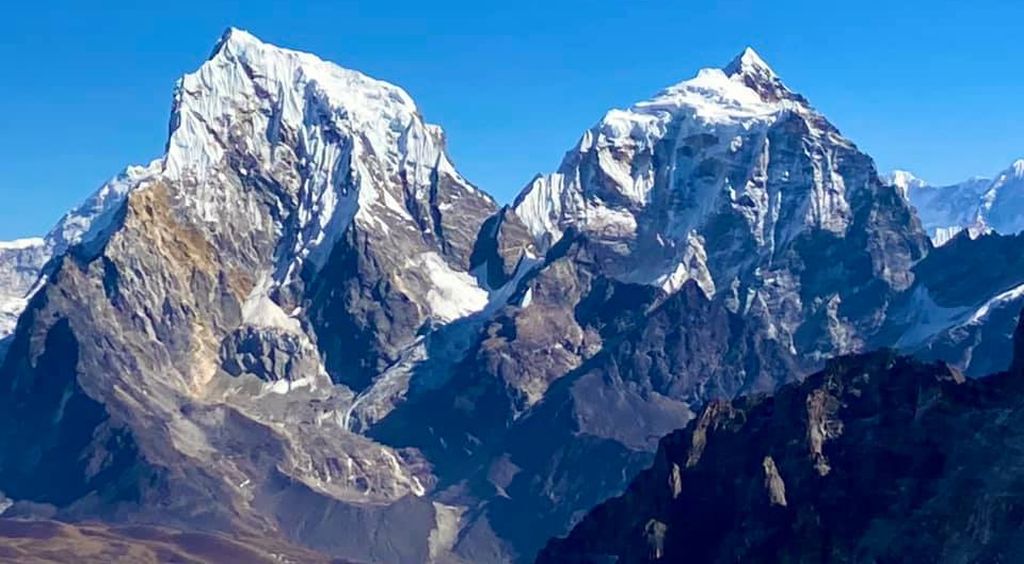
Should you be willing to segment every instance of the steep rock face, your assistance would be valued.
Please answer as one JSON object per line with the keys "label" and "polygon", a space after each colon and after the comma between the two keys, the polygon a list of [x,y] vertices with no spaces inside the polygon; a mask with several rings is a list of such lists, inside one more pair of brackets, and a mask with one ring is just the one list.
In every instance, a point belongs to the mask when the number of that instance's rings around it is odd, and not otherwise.
{"label": "steep rock face", "polygon": [[[606,277],[586,238],[569,237],[521,279],[508,303],[483,322],[479,335],[441,385],[415,390],[408,400],[368,430],[369,435],[388,444],[417,447],[431,460],[439,478],[438,497],[446,502],[478,508],[466,514],[455,552],[468,561],[500,561],[528,559],[539,546],[539,530],[560,530],[573,513],[616,490],[623,471],[636,472],[649,456],[622,445],[617,437],[584,434],[571,406],[574,399],[569,377],[601,352],[605,340],[635,329],[644,322],[644,311],[659,298],[659,289],[622,283]],[[643,397],[628,393],[615,415],[641,419],[657,411],[654,433],[663,433],[685,422],[690,415],[686,405],[666,397],[649,407]],[[607,387],[608,397],[590,397],[592,407],[612,409],[603,402],[622,392],[613,383]],[[585,458],[600,453],[606,457],[606,465],[586,466]]]}
{"label": "steep rock face", "polygon": [[[395,450],[348,431],[342,421],[357,391],[425,326],[443,325],[485,307],[489,295],[467,271],[481,223],[496,211],[493,201],[463,180],[445,157],[441,130],[424,122],[408,95],[400,89],[304,54],[272,47],[239,30],[229,30],[203,68],[181,80],[175,98],[167,154],[143,171],[129,171],[116,187],[102,191],[59,225],[51,237],[53,260],[23,315],[0,370],[0,488],[11,498],[55,505],[61,518],[102,517],[281,536],[358,560],[421,561],[445,552],[448,509],[421,498],[433,482],[425,463],[415,452]],[[322,508],[322,520],[296,519],[297,506]],[[337,530],[363,531],[338,539]],[[401,539],[381,533],[403,529]]]}
{"label": "steep rock face", "polygon": [[241,185],[255,184],[280,201],[272,202],[272,227],[280,231],[266,277],[266,289],[288,312],[309,300],[304,312],[325,349],[326,365],[334,380],[361,390],[378,371],[394,361],[399,350],[429,320],[447,322],[482,308],[487,296],[465,272],[480,224],[496,210],[490,198],[469,184],[455,171],[444,152],[443,132],[436,126],[424,123],[410,97],[400,89],[304,54],[277,49],[236,30],[224,39],[209,62],[196,73],[186,76],[179,87],[166,168],[191,186],[183,201],[204,222],[220,221],[221,208],[234,204],[235,197],[213,173],[227,167],[237,172]]}
{"label": "steep rock face", "polygon": [[[18,317],[24,309],[33,293],[39,286],[39,278],[46,273],[44,268],[51,258],[62,255],[74,246],[82,246],[85,253],[96,252],[90,248],[98,241],[102,242],[107,235],[128,191],[142,180],[154,174],[158,170],[159,162],[155,162],[146,167],[132,166],[104,184],[78,207],[64,215],[54,228],[43,238],[32,238],[9,242],[0,242],[0,347],[5,347],[5,340],[13,331]],[[4,350],[0,348],[0,360]]]}
{"label": "steep rock face", "polygon": [[504,206],[499,212],[490,217],[484,224],[477,238],[471,258],[471,264],[488,286],[495,288],[499,288],[511,282],[516,274],[526,262],[536,262],[542,254],[534,243],[533,239],[527,227],[509,206]]}
{"label": "steep rock face", "polygon": [[568,225],[588,235],[602,250],[601,257],[611,275],[624,281],[656,285],[670,293],[694,279],[710,299],[730,301],[733,312],[757,302],[780,342],[800,353],[821,357],[854,350],[871,341],[894,294],[913,284],[912,265],[926,254],[929,246],[909,207],[877,176],[873,163],[800,96],[787,89],[771,69],[749,49],[722,70],[709,69],[627,110],[614,110],[584,136],[557,173],[537,178],[517,200],[515,210],[542,247],[558,240]]}
{"label": "steep rock face", "polygon": [[590,511],[567,538],[550,541],[539,562],[815,561],[846,562],[901,560],[910,554],[923,561],[961,562],[1015,560],[1024,552],[1019,535],[1020,518],[1016,509],[1024,493],[1013,469],[1020,466],[1019,423],[1023,373],[1016,369],[973,381],[941,363],[926,364],[885,352],[840,358],[801,383],[783,387],[772,397],[758,395],[710,403],[688,427],[663,438],[653,466],[639,475],[624,494]]}

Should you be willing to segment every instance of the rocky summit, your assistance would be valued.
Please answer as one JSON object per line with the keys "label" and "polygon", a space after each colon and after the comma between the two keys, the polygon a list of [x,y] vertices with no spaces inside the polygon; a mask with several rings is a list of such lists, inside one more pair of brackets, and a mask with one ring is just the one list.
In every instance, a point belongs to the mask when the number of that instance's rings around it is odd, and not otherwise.
{"label": "rocky summit", "polygon": [[[303,53],[266,44],[245,31],[230,29],[198,70],[181,78],[174,93],[166,153],[146,166],[129,167],[62,219],[46,237],[0,245],[0,487],[2,516],[103,523],[120,536],[126,523],[238,539],[260,538],[344,560],[386,562],[529,562],[552,536],[566,534],[592,507],[623,491],[655,458],[659,439],[740,394],[763,394],[812,374],[834,357],[885,347],[948,363],[969,376],[1005,369],[1024,279],[1024,242],[1014,233],[964,233],[936,249],[900,183],[881,178],[871,160],[749,48],[722,68],[710,68],[626,109],[610,110],[567,154],[557,171],[536,176],[510,205],[502,206],[460,174],[445,151],[445,132],[427,121],[403,89]],[[789,458],[759,460],[774,500],[791,504]],[[916,366],[882,355],[871,366]]]}

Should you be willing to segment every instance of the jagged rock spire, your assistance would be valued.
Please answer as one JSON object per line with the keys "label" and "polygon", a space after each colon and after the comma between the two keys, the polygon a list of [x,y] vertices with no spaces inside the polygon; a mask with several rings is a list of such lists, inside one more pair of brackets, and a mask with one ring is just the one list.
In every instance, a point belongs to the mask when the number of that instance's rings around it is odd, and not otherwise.
{"label": "jagged rock spire", "polygon": [[807,103],[806,99],[788,89],[782,82],[778,75],[752,47],[747,47],[721,70],[731,78],[739,81],[758,93],[767,102],[777,102],[783,100],[789,100],[803,104]]}
{"label": "jagged rock spire", "polygon": [[776,76],[774,71],[760,56],[755,50],[750,47],[746,47],[743,51],[734,58],[723,70],[727,75],[734,76],[740,74],[759,74],[771,76]]}

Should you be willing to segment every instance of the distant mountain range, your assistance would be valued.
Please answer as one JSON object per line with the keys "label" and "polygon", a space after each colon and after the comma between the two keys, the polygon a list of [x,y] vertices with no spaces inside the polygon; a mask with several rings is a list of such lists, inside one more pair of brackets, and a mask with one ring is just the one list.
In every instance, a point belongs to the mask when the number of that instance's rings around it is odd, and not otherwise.
{"label": "distant mountain range", "polygon": [[889,346],[978,376],[1009,367],[1013,330],[1024,293],[1024,242],[1013,230],[1015,177],[993,180],[980,194],[986,229],[942,240],[935,230],[973,226],[960,217],[932,221],[923,209],[943,209],[943,200],[905,176],[883,179],[872,161],[750,49],[626,109],[610,111],[581,137],[556,171],[534,177],[510,206],[502,206],[460,174],[445,151],[445,136],[399,87],[230,29],[200,69],[180,79],[174,94],[167,152],[147,166],[127,168],[43,238],[0,245],[0,484],[5,516],[145,524],[168,529],[270,539],[358,562],[499,562],[531,560],[552,536],[566,534],[592,507],[622,491],[654,459],[659,439],[725,399],[771,391],[820,370],[831,358]]}
{"label": "distant mountain range", "polygon": [[916,209],[922,224],[936,245],[941,245],[947,242],[959,232],[966,230],[973,236],[991,231],[1008,235],[1014,235],[1024,230],[1024,158],[1014,162],[1005,170],[993,177],[975,177],[962,182],[946,186],[934,186],[906,171],[895,170],[886,179],[901,189]]}

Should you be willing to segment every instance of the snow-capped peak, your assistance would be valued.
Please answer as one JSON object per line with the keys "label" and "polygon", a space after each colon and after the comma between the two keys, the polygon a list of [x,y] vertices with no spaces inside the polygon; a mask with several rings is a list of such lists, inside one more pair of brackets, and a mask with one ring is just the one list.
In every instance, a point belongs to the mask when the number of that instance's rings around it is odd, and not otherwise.
{"label": "snow-capped peak", "polygon": [[223,33],[210,54],[209,59],[213,59],[223,51],[232,45],[259,44],[264,43],[247,31],[230,25]]}
{"label": "snow-capped peak", "polygon": [[1014,234],[1024,230],[1024,159],[1019,159],[994,177],[974,177],[959,183],[943,186],[932,185],[904,171],[894,171],[885,178],[906,195],[915,208],[922,223],[935,245],[945,244],[962,230],[968,230],[972,235],[992,231],[1003,234]]}
{"label": "snow-capped peak", "polygon": [[209,60],[197,71],[182,77],[176,93],[171,137],[166,160],[166,171],[175,176],[193,174],[201,179],[224,155],[229,126],[239,118],[254,112],[271,113],[267,129],[261,132],[269,143],[254,148],[268,151],[278,140],[282,124],[294,133],[302,130],[307,120],[343,121],[366,132],[368,141],[376,148],[386,144],[388,134],[402,132],[417,115],[417,109],[410,96],[398,87],[322,60],[311,54],[281,48],[265,43],[246,31],[231,27],[222,37]]}
{"label": "snow-capped peak", "polygon": [[1019,159],[1013,162],[1008,172],[1016,178],[1024,178],[1024,159]]}
{"label": "snow-capped peak", "polygon": [[436,175],[447,177],[482,198],[486,198],[459,175],[445,153],[443,132],[438,126],[425,123],[411,97],[399,87],[321,59],[313,55],[268,44],[242,29],[232,28],[225,32],[208,60],[198,70],[182,77],[177,88],[163,175],[191,186],[181,194],[186,204],[211,226],[221,222],[220,212],[231,207],[237,198],[225,192],[224,174],[263,179],[280,186],[301,208],[292,217],[299,217],[298,238],[279,266],[292,276],[303,263],[321,264],[333,243],[353,220],[387,231],[398,219],[414,223],[406,195],[427,193]]}
{"label": "snow-capped peak", "polygon": [[[397,168],[410,163],[441,167],[447,174],[458,175],[443,151],[444,134],[438,126],[424,123],[412,98],[400,87],[339,66],[307,53],[274,46],[241,29],[229,28],[221,38],[208,61],[196,72],[186,75],[180,80],[176,94],[165,171],[178,177],[193,174],[199,179],[223,157],[227,144],[233,142],[231,126],[254,125],[259,138],[249,140],[254,146],[244,148],[263,153],[255,155],[267,165],[273,158],[273,151],[285,130],[298,136],[301,143],[308,144],[313,141],[305,136],[313,129],[357,131],[374,156]],[[254,123],[237,123],[251,116]]]}
{"label": "snow-capped peak", "polygon": [[900,169],[894,169],[888,174],[883,176],[883,180],[896,187],[904,198],[908,198],[912,191],[929,186],[928,182],[918,177],[911,172]]}
{"label": "snow-capped peak", "polygon": [[[788,89],[758,54],[748,47],[725,68],[704,68],[694,77],[665,89],[652,98],[625,109],[610,110],[598,124],[586,132],[556,173],[537,177],[516,200],[514,211],[533,235],[539,248],[548,248],[571,227],[606,243],[616,254],[628,249],[618,274],[624,281],[657,285],[671,292],[693,279],[709,294],[717,287],[709,272],[706,229],[718,217],[733,212],[749,225],[751,238],[768,250],[783,245],[810,226],[844,234],[852,218],[846,192],[863,188],[863,182],[847,187],[846,180],[830,158],[813,158],[814,175],[800,187],[803,202],[791,198],[791,209],[779,209],[782,200],[770,205],[764,185],[775,172],[769,173],[766,165],[776,141],[767,139],[778,123],[791,124],[793,135],[800,135],[822,155],[857,150],[804,98]],[[792,182],[780,174],[780,185]]]}
{"label": "snow-capped peak", "polygon": [[[623,200],[633,206],[644,207],[651,201],[650,193],[655,183],[655,172],[649,167],[635,167],[628,159],[628,155],[650,151],[669,136],[680,141],[694,134],[709,134],[721,140],[720,147],[728,147],[756,131],[763,131],[789,111],[809,116],[808,127],[818,135],[831,127],[800,96],[789,91],[774,72],[754,50],[748,47],[723,68],[703,68],[694,77],[666,88],[650,99],[639,102],[628,108],[610,110],[599,123],[584,134],[574,152],[569,152],[558,173],[536,177],[515,202],[516,211],[542,247],[558,240],[566,223],[596,222],[616,224],[602,228],[631,231],[636,227],[631,213],[609,212],[601,202]],[[598,154],[599,167],[611,182],[605,184],[610,193],[601,195],[587,194],[588,188],[575,170],[582,155]]]}
{"label": "snow-capped peak", "polygon": [[893,169],[886,177],[887,180],[898,186],[907,187],[918,187],[930,185],[927,181],[917,176],[913,173],[909,171],[901,169]]}
{"label": "snow-capped peak", "polygon": [[723,70],[727,76],[732,76],[743,74],[748,74],[760,76],[777,77],[774,71],[760,56],[752,47],[746,47],[743,51],[732,60]]}

